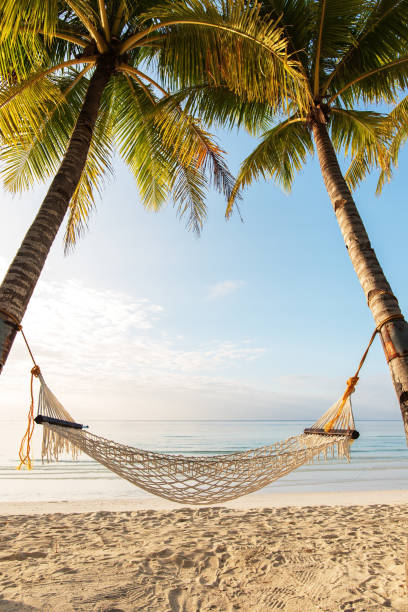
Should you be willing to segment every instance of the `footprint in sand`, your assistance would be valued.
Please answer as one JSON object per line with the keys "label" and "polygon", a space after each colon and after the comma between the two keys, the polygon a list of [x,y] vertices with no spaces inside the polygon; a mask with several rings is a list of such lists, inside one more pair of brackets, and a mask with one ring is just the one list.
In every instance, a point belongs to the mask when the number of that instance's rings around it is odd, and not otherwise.
{"label": "footprint in sand", "polygon": [[175,553],[174,552],[173,550],[169,548],[166,548],[161,550],[156,553],[157,557],[162,558],[166,558],[171,556]]}
{"label": "footprint in sand", "polygon": [[66,574],[75,574],[79,571],[68,566],[64,566],[64,567],[59,568],[53,572],[53,574],[57,574],[61,573]]}
{"label": "footprint in sand", "polygon": [[215,585],[217,582],[217,575],[219,568],[219,558],[215,555],[210,555],[202,562],[201,567],[204,568],[200,571],[198,579],[201,584],[206,585]]}
{"label": "footprint in sand", "polygon": [[270,610],[285,610],[295,598],[295,593],[294,589],[290,588],[278,587],[274,587],[270,592],[266,594],[262,600],[261,605],[265,605],[265,609]]}
{"label": "footprint in sand", "polygon": [[192,612],[196,609],[186,595],[187,595],[182,589],[177,588],[170,591],[168,595],[169,605],[170,603],[171,612]]}
{"label": "footprint in sand", "polygon": [[179,571],[182,569],[191,569],[195,564],[193,560],[190,557],[179,554],[179,555],[175,556],[173,560],[173,561],[179,569]]}
{"label": "footprint in sand", "polygon": [[48,553],[40,552],[21,552],[17,553],[12,553],[12,554],[1,557],[0,558],[0,562],[5,561],[21,561],[25,560],[29,558],[44,558],[46,557]]}
{"label": "footprint in sand", "polygon": [[3,588],[14,588],[18,585],[12,580],[7,580],[1,583],[1,584]]}
{"label": "footprint in sand", "polygon": [[168,597],[169,603],[171,607],[172,612],[179,612],[180,610],[181,590],[179,589],[174,589],[170,591],[169,590]]}

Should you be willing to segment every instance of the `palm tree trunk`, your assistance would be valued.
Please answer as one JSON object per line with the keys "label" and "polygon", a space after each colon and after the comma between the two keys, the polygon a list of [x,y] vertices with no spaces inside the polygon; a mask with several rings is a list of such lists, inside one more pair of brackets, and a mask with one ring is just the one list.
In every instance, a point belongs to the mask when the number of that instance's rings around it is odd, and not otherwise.
{"label": "palm tree trunk", "polygon": [[325,125],[316,118],[312,123],[312,129],[324,182],[334,209],[350,258],[366,297],[368,305],[374,318],[376,326],[380,328],[382,343],[401,410],[408,444],[408,326],[401,313],[397,299],[394,295],[375,254],[350,191],[341,172],[337,158]]}
{"label": "palm tree trunk", "polygon": [[[15,257],[10,266],[0,287],[0,374],[6,361],[18,328],[15,321],[21,321],[40,275],[53,242],[63,220],[84,168],[96,121],[102,93],[114,70],[114,59],[110,56],[101,56],[90,82],[82,108],[79,115],[66,152],[59,169],[51,184],[46,196]],[[10,317],[3,313],[9,313]]]}

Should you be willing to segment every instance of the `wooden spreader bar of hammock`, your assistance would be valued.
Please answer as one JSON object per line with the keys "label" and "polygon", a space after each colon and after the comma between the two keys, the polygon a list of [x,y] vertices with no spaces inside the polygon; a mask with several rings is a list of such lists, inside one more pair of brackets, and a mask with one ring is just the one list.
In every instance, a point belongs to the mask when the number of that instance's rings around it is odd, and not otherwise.
{"label": "wooden spreader bar of hammock", "polygon": [[74,422],[55,418],[43,415],[37,415],[34,420],[38,424],[48,423],[48,424],[77,429],[84,429],[88,428],[88,426]]}
{"label": "wooden spreader bar of hammock", "polygon": [[345,429],[332,429],[327,431],[322,428],[308,428],[304,429],[304,434],[316,434],[328,436],[345,436],[349,437],[353,440],[359,438],[360,434],[357,430]]}

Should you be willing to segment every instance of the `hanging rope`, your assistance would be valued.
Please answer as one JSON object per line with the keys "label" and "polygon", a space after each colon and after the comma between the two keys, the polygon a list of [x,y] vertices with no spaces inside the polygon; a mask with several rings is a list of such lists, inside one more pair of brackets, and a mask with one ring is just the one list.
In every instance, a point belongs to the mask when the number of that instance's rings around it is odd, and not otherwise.
{"label": "hanging rope", "polygon": [[359,379],[359,374],[362,367],[368,354],[370,348],[377,334],[380,333],[382,327],[387,323],[393,320],[404,319],[403,314],[395,314],[391,315],[382,321],[375,329],[371,337],[367,347],[361,359],[358,367],[353,377],[349,378],[347,382],[347,387],[342,399],[338,412],[334,418],[325,426],[325,430],[328,431],[332,429],[333,425],[341,413],[345,404],[347,400],[354,391]]}
{"label": "hanging rope", "polygon": [[333,427],[334,424],[341,414],[346,402],[350,396],[354,391],[359,379],[359,374],[362,367],[368,354],[370,348],[376,336],[379,332],[381,327],[386,321],[379,326],[375,329],[371,337],[367,347],[361,359],[358,367],[353,377],[349,378],[347,381],[347,387],[344,393],[337,413],[334,418],[325,425],[325,431],[330,431]]}
{"label": "hanging rope", "polygon": [[23,338],[30,356],[34,365],[31,371],[30,392],[31,400],[28,415],[28,422],[26,431],[21,441],[19,452],[20,465],[16,468],[20,470],[25,467],[30,471],[32,468],[32,461],[30,456],[31,448],[31,441],[33,434],[35,425],[34,416],[34,404],[33,383],[34,377],[39,377],[41,372],[39,367],[36,362],[29,344],[23,330],[22,326],[17,318],[10,313],[0,308],[0,314],[4,315],[10,319],[16,326],[17,330],[21,332]]}
{"label": "hanging rope", "polygon": [[15,324],[17,328],[17,330],[21,332],[23,338],[29,353],[34,365],[34,367],[38,367],[35,360],[32,352],[26,337],[23,330],[22,326],[19,321],[15,316],[0,308],[0,313],[8,317],[11,321],[11,322]]}
{"label": "hanging rope", "polygon": [[30,455],[31,449],[31,441],[34,430],[35,423],[34,418],[34,404],[33,383],[34,377],[38,377],[40,374],[40,369],[36,364],[31,371],[31,380],[30,387],[31,401],[28,416],[28,423],[26,431],[21,441],[19,452],[20,465],[16,468],[20,470],[25,467],[29,470],[32,470],[32,463]]}

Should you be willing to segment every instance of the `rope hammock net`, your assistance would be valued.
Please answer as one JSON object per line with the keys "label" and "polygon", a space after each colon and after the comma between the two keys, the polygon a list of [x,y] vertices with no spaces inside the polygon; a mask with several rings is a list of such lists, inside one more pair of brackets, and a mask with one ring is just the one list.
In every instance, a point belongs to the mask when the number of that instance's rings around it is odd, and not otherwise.
{"label": "rope hammock net", "polygon": [[76,459],[79,452],[83,452],[121,477],[149,492],[169,500],[189,504],[209,504],[227,501],[258,490],[305,464],[316,460],[334,457],[350,459],[350,444],[358,435],[355,429],[350,398],[356,379],[350,379],[346,392],[313,426],[301,434],[277,443],[246,451],[214,456],[192,456],[174,455],[130,447],[88,432],[73,419],[46,384],[41,373],[36,372],[41,384],[36,422],[43,424],[42,459],[46,461],[57,461],[61,453],[68,452]]}
{"label": "rope hammock net", "polygon": [[[258,490],[306,464],[319,460],[334,458],[350,460],[350,446],[359,435],[355,428],[350,397],[358,381],[358,376],[376,334],[382,326],[378,326],[374,332],[354,376],[348,380],[345,392],[313,425],[300,434],[270,445],[235,453],[209,456],[186,456],[151,451],[124,445],[86,431],[83,425],[76,422],[48,387],[34,358],[24,334],[23,337],[34,363],[31,380],[31,401],[28,426],[20,447],[20,467],[31,469],[30,444],[35,422],[43,425],[42,461],[57,461],[61,453],[71,453],[74,459],[83,452],[116,474],[148,492],[169,500],[186,504],[209,504],[227,501]],[[34,420],[33,376],[40,380],[40,389],[37,415]]]}

